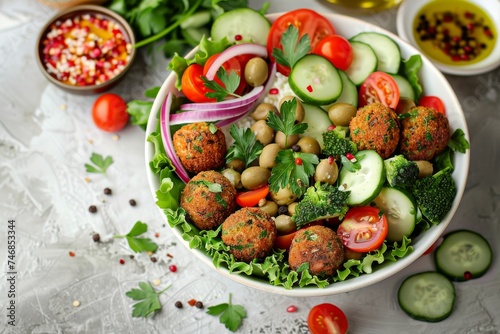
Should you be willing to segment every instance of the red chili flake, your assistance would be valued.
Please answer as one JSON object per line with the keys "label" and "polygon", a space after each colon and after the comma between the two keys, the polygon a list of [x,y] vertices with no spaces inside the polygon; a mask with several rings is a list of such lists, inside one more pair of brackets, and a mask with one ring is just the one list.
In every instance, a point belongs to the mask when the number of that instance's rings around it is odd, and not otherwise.
{"label": "red chili flake", "polygon": [[459,61],[460,60],[460,56],[456,55],[453,55],[452,57],[452,61]]}
{"label": "red chili flake", "polygon": [[460,59],[463,60],[468,60],[470,59],[469,55],[465,54],[461,54],[463,55],[460,55]]}
{"label": "red chili flake", "polygon": [[192,299],[187,302],[190,306],[194,306],[196,304],[196,300],[194,299]]}
{"label": "red chili flake", "polygon": [[280,91],[276,88],[272,88],[269,90],[269,94],[273,95],[277,95],[279,92]]}
{"label": "red chili flake", "polygon": [[170,264],[169,269],[171,272],[176,272],[177,270],[177,269],[176,265],[171,265]]}
{"label": "red chili flake", "polygon": [[473,276],[471,272],[467,271],[465,273],[464,271],[464,276],[465,280],[469,280],[473,278]]}
{"label": "red chili flake", "polygon": [[492,35],[492,33],[490,29],[486,28],[484,30],[485,35],[488,35],[486,36],[491,37]]}
{"label": "red chili flake", "polygon": [[243,37],[242,36],[238,34],[239,35],[235,35],[234,38],[236,41],[241,41]]}
{"label": "red chili flake", "polygon": [[329,156],[328,158],[328,162],[331,166],[335,161],[335,160],[333,156]]}
{"label": "red chili flake", "polygon": [[475,27],[474,23],[468,23],[467,25],[467,29],[470,31],[472,31]]}
{"label": "red chili flake", "polygon": [[333,125],[328,126],[327,131],[333,131],[336,127],[336,126],[332,124]]}
{"label": "red chili flake", "polygon": [[302,159],[298,157],[296,158],[295,159],[295,164],[298,165],[302,165],[303,163]]}
{"label": "red chili flake", "polygon": [[472,18],[472,13],[471,13],[468,11],[467,10],[464,14],[465,18],[469,19]]}
{"label": "red chili flake", "polygon": [[461,40],[460,36],[454,36],[453,39],[455,42],[460,42]]}
{"label": "red chili flake", "polygon": [[354,155],[351,153],[347,153],[346,156],[347,159],[351,160],[351,161],[355,159]]}
{"label": "red chili flake", "polygon": [[170,253],[167,253],[166,256],[170,258],[174,258],[173,257]]}
{"label": "red chili flake", "polygon": [[74,257],[76,255],[73,251],[69,251],[69,255],[70,257]]}
{"label": "red chili flake", "polygon": [[158,239],[160,235],[157,231],[155,234],[156,239],[157,237]]}
{"label": "red chili flake", "polygon": [[309,85],[305,88],[309,91],[307,92],[311,92],[309,93],[313,92],[313,89],[311,85]]}
{"label": "red chili flake", "polygon": [[289,313],[293,313],[297,311],[297,307],[295,305],[291,305],[287,307],[286,311]]}
{"label": "red chili flake", "polygon": [[123,265],[125,264],[125,260],[124,259],[120,259],[119,262],[122,266]]}

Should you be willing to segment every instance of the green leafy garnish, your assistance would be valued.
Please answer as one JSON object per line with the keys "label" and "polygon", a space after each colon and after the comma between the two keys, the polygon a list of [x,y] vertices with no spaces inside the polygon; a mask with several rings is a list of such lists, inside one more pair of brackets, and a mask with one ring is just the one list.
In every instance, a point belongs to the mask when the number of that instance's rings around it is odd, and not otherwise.
{"label": "green leafy garnish", "polygon": [[461,153],[465,153],[468,148],[469,150],[470,146],[470,145],[466,138],[465,139],[465,134],[462,129],[456,129],[452,135],[448,143],[448,147],[450,147],[453,151],[457,151]]}
{"label": "green leafy garnish", "polygon": [[217,73],[217,78],[221,81],[223,85],[214,80],[209,80],[204,76],[201,77],[203,81],[205,86],[212,91],[205,94],[208,98],[215,98],[219,102],[223,100],[228,96],[241,97],[234,93],[238,87],[240,83],[240,76],[236,74],[236,71],[230,71],[229,75],[222,66]]}
{"label": "green leafy garnish", "polygon": [[109,166],[114,162],[112,157],[108,156],[104,159],[102,155],[96,153],[92,153],[90,160],[93,164],[93,165],[89,164],[85,164],[86,171],[90,173],[98,173],[105,174],[106,176],[106,171]]}
{"label": "green leafy garnish", "polygon": [[220,323],[224,324],[226,328],[233,332],[235,332],[239,327],[241,325],[242,319],[246,317],[246,311],[244,307],[240,305],[236,305],[232,304],[232,295],[230,292],[229,297],[229,302],[209,307],[208,308],[207,314],[213,315],[215,316],[220,315]]}
{"label": "green leafy garnish", "polygon": [[159,300],[159,296],[164,292],[172,286],[170,285],[160,291],[155,290],[150,283],[146,282],[139,282],[139,289],[134,288],[127,292],[126,291],[126,296],[138,302],[133,305],[133,309],[132,314],[133,317],[146,317],[150,314],[161,309],[162,308],[161,304]]}
{"label": "green leafy garnish", "polygon": [[218,128],[212,123],[210,123],[209,126],[209,131],[213,134],[215,134],[218,130]]}
{"label": "green leafy garnish", "polygon": [[234,140],[234,144],[228,149],[226,157],[226,163],[228,163],[235,159],[239,159],[244,163],[246,167],[261,155],[263,147],[262,143],[256,140],[256,136],[250,128],[244,129],[239,128],[232,124],[230,128],[230,134]]}
{"label": "green leafy garnish", "polygon": [[[319,162],[319,158],[314,154],[308,153],[294,152],[290,149],[285,150],[281,150],[275,159],[276,163],[271,172],[271,176],[269,180],[270,190],[275,193],[282,189],[284,189],[288,186],[293,194],[294,194],[298,197],[302,196],[309,186],[309,178],[315,173],[315,167]],[[300,159],[300,164],[297,164],[297,159]]]}
{"label": "green leafy garnish", "polygon": [[201,184],[208,188],[209,191],[214,193],[218,193],[222,192],[222,187],[220,184],[205,180],[198,180],[196,181],[191,181],[191,183],[196,184]]}
{"label": "green leafy garnish", "polygon": [[148,231],[148,225],[142,222],[137,221],[128,234],[124,235],[116,235],[112,237],[117,238],[125,238],[127,241],[130,247],[134,252],[138,253],[143,251],[147,251],[154,252],[158,249],[158,245],[148,238],[138,238],[138,236]]}
{"label": "green leafy garnish", "polygon": [[275,59],[277,63],[288,67],[293,68],[296,62],[307,54],[308,54],[311,48],[311,42],[308,34],[304,34],[299,41],[299,30],[292,24],[290,24],[287,29],[282,35],[280,40],[284,50],[278,48],[274,48],[272,54]]}
{"label": "green leafy garnish", "polygon": [[267,123],[268,126],[277,131],[281,131],[286,136],[285,143],[285,147],[287,147],[288,139],[289,136],[297,134],[302,134],[308,127],[307,123],[296,123],[296,114],[297,102],[295,98],[285,102],[281,105],[280,109],[280,113],[281,117],[276,114],[277,113],[271,112],[268,114]]}
{"label": "green leafy garnish", "polygon": [[343,167],[347,169],[348,171],[353,173],[360,169],[361,169],[361,165],[358,160],[354,162],[348,159],[346,156],[342,155],[341,158],[341,162]]}
{"label": "green leafy garnish", "polygon": [[402,60],[402,66],[400,67],[400,71],[403,76],[407,78],[415,94],[415,102],[419,99],[423,91],[422,87],[419,81],[418,73],[422,66],[422,60],[420,55],[416,54],[411,56],[408,60]]}

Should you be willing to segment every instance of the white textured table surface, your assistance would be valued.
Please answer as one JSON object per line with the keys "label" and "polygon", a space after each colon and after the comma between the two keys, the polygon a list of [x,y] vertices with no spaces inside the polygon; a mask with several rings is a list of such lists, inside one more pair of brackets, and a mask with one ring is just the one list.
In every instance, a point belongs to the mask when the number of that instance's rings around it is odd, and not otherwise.
{"label": "white textured table surface", "polygon": [[[136,126],[129,126],[116,138],[95,128],[89,115],[94,98],[70,95],[49,84],[37,69],[34,56],[36,35],[54,11],[32,0],[0,0],[0,261],[0,333],[221,333],[227,331],[216,318],[184,302],[192,298],[203,301],[206,306],[226,302],[229,293],[233,293],[233,303],[244,305],[248,313],[239,333],[307,333],[307,315],[310,307],[323,302],[334,303],[343,309],[349,318],[351,333],[500,333],[500,261],[495,256],[494,264],[487,276],[457,285],[457,302],[454,313],[447,320],[434,324],[412,320],[398,308],[396,297],[397,289],[402,280],[410,274],[433,269],[431,257],[423,257],[392,278],[355,292],[320,298],[294,298],[268,294],[245,287],[221,276],[195,258],[181,245],[177,244],[156,208],[147,183],[144,160],[144,132]],[[500,184],[498,169],[500,160],[500,69],[479,76],[465,77],[447,76],[464,109],[471,137],[471,163],[467,188],[460,207],[448,230],[467,228],[483,234],[490,242],[497,257],[499,248]],[[153,64],[147,56],[140,55],[126,80],[113,90],[126,99],[141,98],[145,89],[161,84],[167,75],[167,60],[157,57]],[[154,317],[146,320],[131,318],[131,301],[124,293],[141,281],[161,280],[160,287],[172,284],[172,288],[160,297],[164,309]],[[125,234],[138,219],[150,226],[150,237],[162,245],[155,264],[144,254],[130,258],[131,250],[120,240],[111,240],[112,234]],[[17,240],[16,328],[8,325],[7,227],[8,219],[15,219]],[[273,1],[269,13],[304,7],[355,15],[318,1]],[[112,156],[115,161],[108,171],[108,177],[86,173],[83,166],[93,152]],[[361,17],[395,33],[395,10]],[[104,242],[94,243],[91,237],[97,231]],[[296,313],[285,312],[288,305],[297,305]],[[90,215],[88,207],[95,204],[99,212]],[[180,310],[173,306],[180,299],[186,306]],[[251,7],[260,8],[262,1],[250,1]],[[178,271],[173,273],[168,270],[169,264],[176,264]],[[112,196],[102,194],[105,187],[112,188]],[[127,202],[133,198],[138,202],[134,208]],[[74,300],[80,301],[80,307],[71,306]]]}

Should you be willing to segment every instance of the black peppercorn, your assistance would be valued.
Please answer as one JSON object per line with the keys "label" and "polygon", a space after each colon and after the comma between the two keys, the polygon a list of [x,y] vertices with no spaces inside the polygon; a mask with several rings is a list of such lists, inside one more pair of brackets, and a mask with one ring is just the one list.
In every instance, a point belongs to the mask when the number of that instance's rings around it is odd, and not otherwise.
{"label": "black peppercorn", "polygon": [[195,304],[196,307],[200,309],[204,308],[203,307],[203,303],[201,301],[197,301]]}
{"label": "black peppercorn", "polygon": [[130,199],[129,202],[130,205],[132,206],[136,206],[137,203],[136,202],[134,199]]}
{"label": "black peppercorn", "polygon": [[95,242],[99,242],[100,240],[100,235],[98,233],[94,233],[92,237],[93,241]]}
{"label": "black peppercorn", "polygon": [[112,193],[112,190],[109,188],[105,188],[104,190],[104,194],[109,195],[113,194]]}
{"label": "black peppercorn", "polygon": [[157,262],[157,258],[155,257],[151,257],[150,259],[153,263]]}
{"label": "black peppercorn", "polygon": [[283,215],[288,213],[288,206],[280,206],[278,209],[278,215]]}
{"label": "black peppercorn", "polygon": [[174,305],[176,306],[174,307],[180,308],[184,307],[183,306],[182,302],[180,301],[176,301]]}
{"label": "black peppercorn", "polygon": [[94,213],[98,212],[97,211],[97,207],[94,205],[92,205],[88,208],[89,212]]}

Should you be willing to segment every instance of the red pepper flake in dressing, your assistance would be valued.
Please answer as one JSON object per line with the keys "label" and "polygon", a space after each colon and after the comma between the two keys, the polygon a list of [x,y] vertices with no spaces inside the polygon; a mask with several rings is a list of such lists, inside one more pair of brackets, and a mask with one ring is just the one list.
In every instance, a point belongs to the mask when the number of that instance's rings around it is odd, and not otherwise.
{"label": "red pepper flake in dressing", "polygon": [[311,85],[309,85],[305,88],[309,91],[308,92],[312,93],[313,91],[313,89]]}

